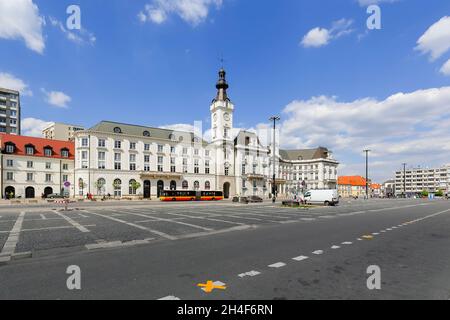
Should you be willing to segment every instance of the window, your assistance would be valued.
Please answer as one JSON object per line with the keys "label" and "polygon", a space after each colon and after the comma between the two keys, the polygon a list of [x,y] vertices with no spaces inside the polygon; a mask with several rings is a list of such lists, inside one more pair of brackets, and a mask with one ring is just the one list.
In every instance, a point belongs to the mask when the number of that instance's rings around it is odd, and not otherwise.
{"label": "window", "polygon": [[253,180],[253,188],[256,189],[257,187],[257,181],[255,180]]}
{"label": "window", "polygon": [[13,172],[7,172],[6,176],[6,180],[12,181],[13,179],[14,181],[14,176]]}
{"label": "window", "polygon": [[149,163],[150,161],[150,156],[148,155],[144,155],[144,161],[145,163]]}
{"label": "window", "polygon": [[244,163],[242,166],[242,175],[245,175],[246,173],[246,166]]}
{"label": "window", "polygon": [[105,169],[106,167],[106,153],[102,151],[99,151],[98,154],[98,169]]}
{"label": "window", "polygon": [[150,165],[148,164],[144,164],[144,171],[149,172],[150,170]]}
{"label": "window", "polygon": [[224,138],[228,138],[228,128],[224,128]]}
{"label": "window", "polygon": [[143,134],[144,137],[150,137],[151,135],[149,131],[144,131]]}
{"label": "window", "polygon": [[27,168],[33,168],[33,161],[27,161]]}
{"label": "window", "polygon": [[47,170],[48,169],[51,169],[51,163],[50,162],[46,162],[45,166]]}
{"label": "window", "polygon": [[132,195],[136,195],[137,190],[138,186],[137,182],[135,182],[137,181],[133,179],[129,181],[129,194]]}
{"label": "window", "polygon": [[104,139],[99,139],[98,142],[98,147],[106,147],[106,140]]}
{"label": "window", "polygon": [[246,189],[246,180],[244,179],[242,179],[242,188],[245,189]]}
{"label": "window", "polygon": [[68,180],[68,176],[69,175],[66,174],[62,175],[62,180],[63,182],[67,182]]}
{"label": "window", "polygon": [[210,190],[210,183],[211,182],[207,181],[205,183],[205,190]]}
{"label": "window", "polygon": [[200,160],[196,159],[194,161],[194,173],[197,174],[199,173],[199,161]]}
{"label": "window", "polygon": [[169,147],[171,148],[171,151],[169,151],[173,154],[177,153],[176,152],[176,148],[173,146]]}
{"label": "window", "polygon": [[164,160],[163,156],[158,156],[157,160],[158,158],[157,162],[158,160],[158,164],[163,164],[163,160]]}
{"label": "window", "polygon": [[130,163],[130,171],[136,171],[136,163]]}
{"label": "window", "polygon": [[33,181],[33,173],[27,173],[27,181]]}
{"label": "window", "polygon": [[225,167],[225,176],[228,176],[229,174],[229,168],[227,167]]}
{"label": "window", "polygon": [[150,149],[150,144],[144,144],[144,151],[149,151]]}
{"label": "window", "polygon": [[86,138],[82,138],[81,141],[81,146],[83,147],[87,147],[88,145],[88,139]]}
{"label": "window", "polygon": [[119,153],[115,153],[114,156],[114,169],[117,170],[121,170],[121,154]]}
{"label": "window", "polygon": [[113,184],[114,190],[114,196],[117,197],[121,197],[122,193],[121,192],[121,180],[119,179],[115,179]]}
{"label": "window", "polygon": [[134,154],[130,154],[130,162],[136,162],[136,155]]}
{"label": "window", "polygon": [[9,167],[13,167],[13,160],[11,159],[7,159],[7,161],[5,162],[7,162],[6,166]]}
{"label": "window", "polygon": [[45,182],[46,181],[47,182],[51,182],[52,180],[52,175],[50,174],[46,174]]}
{"label": "window", "polygon": [[44,155],[47,157],[51,157],[53,153],[53,150],[50,148],[44,148]]}
{"label": "window", "polygon": [[200,185],[199,181],[195,181],[194,184],[194,188],[195,190],[199,190],[200,189]]}
{"label": "window", "polygon": [[183,155],[187,155],[188,151],[188,149],[184,147],[183,150]]}
{"label": "window", "polygon": [[205,150],[205,156],[208,157],[210,156],[210,151],[209,150]]}
{"label": "window", "polygon": [[113,129],[114,133],[118,133],[118,134],[122,133],[122,131],[120,127],[116,127]]}
{"label": "window", "polygon": [[69,150],[67,149],[62,149],[61,152],[62,157],[67,158],[69,157]]}
{"label": "window", "polygon": [[14,153],[15,149],[15,146],[12,144],[7,144],[6,147],[6,152],[9,153]]}
{"label": "window", "polygon": [[34,147],[32,146],[26,146],[26,154],[29,155],[33,155],[34,153]]}
{"label": "window", "polygon": [[199,149],[194,149],[194,155],[198,156],[199,154]]}
{"label": "window", "polygon": [[186,190],[190,187],[188,187],[188,183],[185,179],[182,183],[182,189]]}
{"label": "window", "polygon": [[130,142],[130,150],[136,150],[136,143],[134,142]]}
{"label": "window", "polygon": [[158,145],[158,152],[161,153],[165,150],[164,149],[163,145]]}
{"label": "window", "polygon": [[210,167],[209,169],[210,163],[210,161],[209,160],[205,160],[205,174],[209,174],[210,172]]}
{"label": "window", "polygon": [[116,140],[114,144],[114,148],[117,149],[121,149],[121,141],[120,140]]}
{"label": "window", "polygon": [[105,189],[106,181],[104,178],[99,178],[96,183],[96,186],[98,195],[101,195],[105,193]]}

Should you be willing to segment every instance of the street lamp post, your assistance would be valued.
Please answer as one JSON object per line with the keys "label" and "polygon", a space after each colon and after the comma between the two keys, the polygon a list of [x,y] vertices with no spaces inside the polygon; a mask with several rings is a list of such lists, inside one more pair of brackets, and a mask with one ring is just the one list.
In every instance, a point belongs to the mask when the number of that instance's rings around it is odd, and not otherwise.
{"label": "street lamp post", "polygon": [[369,197],[368,188],[368,159],[369,152],[372,150],[367,149],[362,151],[366,153],[366,199],[370,198]]}
{"label": "street lamp post", "polygon": [[276,174],[275,170],[276,156],[275,152],[276,148],[276,141],[275,143],[276,137],[276,121],[279,121],[281,117],[277,116],[273,116],[268,120],[273,121],[273,168],[272,193],[272,202],[275,203],[276,199],[275,193],[276,195]]}

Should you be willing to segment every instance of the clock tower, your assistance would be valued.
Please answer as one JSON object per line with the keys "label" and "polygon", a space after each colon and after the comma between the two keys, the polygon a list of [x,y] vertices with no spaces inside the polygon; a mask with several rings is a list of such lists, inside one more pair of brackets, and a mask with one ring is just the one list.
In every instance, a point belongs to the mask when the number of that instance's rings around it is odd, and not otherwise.
{"label": "clock tower", "polygon": [[211,116],[212,142],[222,142],[231,141],[232,137],[233,119],[234,106],[227,94],[227,90],[229,86],[226,80],[226,71],[222,68],[219,72],[219,79],[216,85],[217,91],[217,96],[213,100],[210,108]]}

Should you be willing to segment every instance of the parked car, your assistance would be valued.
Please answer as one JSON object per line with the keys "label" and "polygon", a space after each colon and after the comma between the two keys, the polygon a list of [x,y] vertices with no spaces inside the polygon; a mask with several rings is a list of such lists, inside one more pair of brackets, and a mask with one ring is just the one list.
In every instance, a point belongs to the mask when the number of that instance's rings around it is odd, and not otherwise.
{"label": "parked car", "polygon": [[306,203],[311,204],[322,204],[326,206],[333,206],[339,203],[339,199],[337,190],[335,189],[326,189],[322,190],[311,190],[307,191],[304,195],[304,199]]}
{"label": "parked car", "polygon": [[249,203],[249,199],[246,197],[235,196],[232,198],[232,202],[239,203],[243,203],[247,204]]}
{"label": "parked car", "polygon": [[263,199],[261,197],[253,195],[254,196],[250,196],[248,199],[250,203],[258,203],[263,202]]}
{"label": "parked car", "polygon": [[60,194],[54,193],[53,194],[49,194],[45,197],[48,199],[64,199],[64,196]]}

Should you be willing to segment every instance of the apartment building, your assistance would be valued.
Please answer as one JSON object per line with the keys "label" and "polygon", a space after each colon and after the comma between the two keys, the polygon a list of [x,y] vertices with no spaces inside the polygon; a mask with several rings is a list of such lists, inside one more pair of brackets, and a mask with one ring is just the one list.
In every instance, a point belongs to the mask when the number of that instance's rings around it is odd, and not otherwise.
{"label": "apartment building", "polygon": [[21,131],[21,122],[20,95],[18,91],[2,88],[0,88],[0,133],[3,133],[20,135]]}
{"label": "apartment building", "polygon": [[73,141],[75,132],[84,130],[85,128],[81,126],[62,123],[53,122],[43,129],[42,134],[44,138],[54,140]]}
{"label": "apartment building", "polygon": [[448,192],[450,189],[450,164],[437,168],[412,168],[395,172],[395,195],[400,196],[404,195],[408,196],[412,196],[422,192],[423,191],[427,191],[432,193],[441,190]]}

